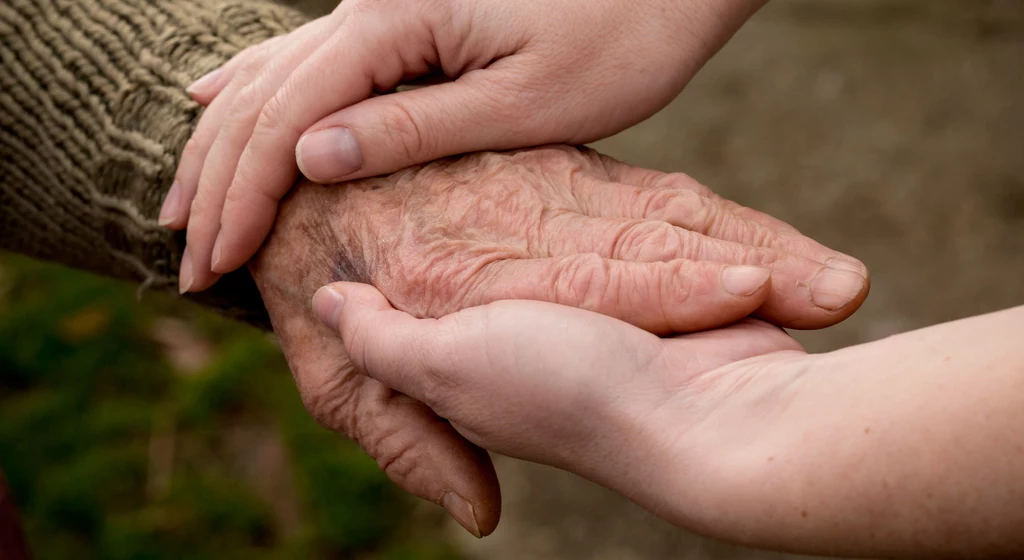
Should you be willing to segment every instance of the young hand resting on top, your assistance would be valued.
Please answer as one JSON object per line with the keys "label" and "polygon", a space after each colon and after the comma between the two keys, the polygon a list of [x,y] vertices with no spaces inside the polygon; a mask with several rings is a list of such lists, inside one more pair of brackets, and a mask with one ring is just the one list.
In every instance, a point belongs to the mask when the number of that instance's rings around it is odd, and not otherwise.
{"label": "young hand resting on top", "polygon": [[[209,105],[182,156],[176,179],[162,210],[160,223],[176,229],[186,228],[191,275],[182,275],[181,291],[201,291],[251,258],[270,230],[279,200],[294,183],[299,168],[312,181],[327,183],[378,175],[446,156],[484,150],[502,150],[558,142],[581,144],[609,136],[649,117],[672,100],[697,71],[765,0],[601,0],[582,2],[574,0],[344,0],[333,13],[245,52],[189,88],[196,100]],[[375,97],[374,92],[389,92],[402,83],[433,74],[452,82]]]}

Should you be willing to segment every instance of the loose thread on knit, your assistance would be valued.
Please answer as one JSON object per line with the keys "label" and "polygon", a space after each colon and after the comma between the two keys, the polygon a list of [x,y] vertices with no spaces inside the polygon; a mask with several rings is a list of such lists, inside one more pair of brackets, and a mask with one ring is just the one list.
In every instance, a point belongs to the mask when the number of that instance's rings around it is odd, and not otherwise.
{"label": "loose thread on knit", "polygon": [[[201,111],[184,90],[191,81],[222,64],[244,48],[298,27],[305,20],[297,11],[261,0],[4,0],[0,9],[0,248],[139,283],[138,298],[147,290],[174,287],[184,238],[155,224],[161,202],[173,179],[178,159]],[[231,274],[198,298],[227,314],[266,326],[266,314],[250,276],[245,271]]]}

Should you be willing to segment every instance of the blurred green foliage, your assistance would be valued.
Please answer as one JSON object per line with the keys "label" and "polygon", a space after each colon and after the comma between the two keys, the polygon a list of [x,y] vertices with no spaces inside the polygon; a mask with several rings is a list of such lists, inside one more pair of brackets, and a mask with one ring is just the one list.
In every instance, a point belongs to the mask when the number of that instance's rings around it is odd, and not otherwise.
{"label": "blurred green foliage", "polygon": [[159,294],[147,293],[140,303],[132,286],[11,255],[0,255],[0,461],[36,558],[118,559],[205,558],[379,558],[391,560],[447,560],[458,556],[439,534],[440,518],[435,511],[416,514],[413,505],[354,444],[316,425],[302,407],[282,355],[268,335]]}

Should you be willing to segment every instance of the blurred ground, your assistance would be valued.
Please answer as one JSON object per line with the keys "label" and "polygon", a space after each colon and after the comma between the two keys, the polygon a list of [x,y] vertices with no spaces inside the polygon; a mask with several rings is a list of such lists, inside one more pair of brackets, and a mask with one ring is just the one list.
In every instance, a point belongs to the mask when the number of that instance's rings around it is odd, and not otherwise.
{"label": "blurred ground", "polygon": [[[460,557],[439,527],[444,512],[437,508],[417,508],[356,445],[317,425],[302,405],[280,350],[266,334],[164,294],[148,293],[140,300],[134,286],[14,255],[0,254],[0,461],[11,500],[19,511],[34,558],[100,560],[344,558],[386,560],[454,560]],[[5,539],[0,542],[0,559],[15,558]]]}

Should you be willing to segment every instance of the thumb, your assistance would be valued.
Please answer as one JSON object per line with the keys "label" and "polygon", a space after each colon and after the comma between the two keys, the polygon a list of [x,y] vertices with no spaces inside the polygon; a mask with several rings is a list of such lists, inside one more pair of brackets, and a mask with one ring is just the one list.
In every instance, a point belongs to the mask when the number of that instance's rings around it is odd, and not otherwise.
{"label": "thumb", "polygon": [[340,335],[339,328],[342,310],[354,320],[362,320],[364,315],[390,311],[394,312],[399,315],[406,315],[395,310],[381,292],[371,285],[353,282],[335,282],[319,289],[312,298],[312,307],[315,315],[324,325]]}
{"label": "thumb", "polygon": [[510,63],[510,59],[503,59],[487,69],[469,73],[455,81],[371,98],[341,110],[323,119],[308,129],[296,145],[296,159],[300,170],[310,180],[319,183],[331,183],[390,173],[406,167],[458,154],[488,150],[505,150],[569,140],[564,128],[547,117],[552,113],[525,106],[515,86],[502,79],[502,67]]}
{"label": "thumb", "polygon": [[338,282],[320,288],[314,295],[312,303],[314,313],[321,322],[340,337],[354,366],[362,373],[433,408],[438,404],[429,400],[433,365],[424,349],[430,347],[431,333],[421,321],[406,313],[393,308],[385,297],[375,288],[364,283]]}
{"label": "thumb", "polygon": [[[375,460],[392,481],[414,495],[441,505],[464,527],[478,537],[492,532],[498,523],[501,501],[497,479],[487,453],[461,436],[450,423],[440,418],[427,406],[359,374],[341,342],[328,334],[308,313],[304,312],[281,323],[278,333],[304,404],[318,422],[353,439]],[[315,306],[332,318],[330,293],[324,289]],[[386,300],[373,288],[356,284],[366,295],[379,298],[386,307]],[[356,309],[364,309],[359,297],[350,297]],[[272,308],[281,302],[271,299],[268,303]]]}

